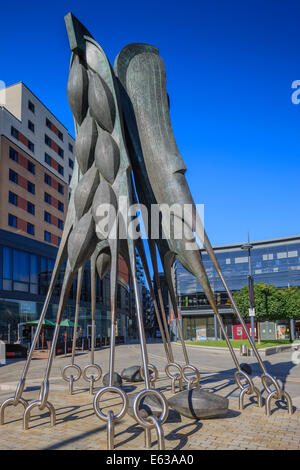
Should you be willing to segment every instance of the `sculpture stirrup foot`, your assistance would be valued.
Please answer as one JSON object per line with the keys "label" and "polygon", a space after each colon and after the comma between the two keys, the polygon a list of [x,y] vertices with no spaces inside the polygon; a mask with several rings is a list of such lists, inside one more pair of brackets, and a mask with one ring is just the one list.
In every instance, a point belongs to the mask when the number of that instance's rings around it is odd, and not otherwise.
{"label": "sculpture stirrup foot", "polygon": [[[269,374],[263,374],[261,377],[262,383],[268,394],[266,398],[265,405],[265,412],[267,416],[271,416],[271,400],[284,400],[287,402],[288,412],[290,415],[293,414],[293,407],[292,400],[290,396],[286,391],[281,388],[276,379]],[[270,387],[271,383],[274,387],[273,391]]]}
{"label": "sculpture stirrup foot", "polygon": [[15,408],[18,404],[22,404],[24,408],[24,412],[28,406],[28,401],[20,397],[20,399],[19,397],[16,403],[15,401],[15,397],[10,397],[12,398],[9,398],[2,403],[0,409],[0,425],[4,425],[4,412],[7,407],[11,405],[15,406]]}
{"label": "sculpture stirrup foot", "polygon": [[[107,422],[107,450],[114,450],[115,446],[114,439],[114,434],[115,422],[120,420],[124,416],[127,411],[128,407],[128,398],[125,392],[120,388],[116,386],[106,386],[98,391],[94,398],[93,404],[94,410],[97,416],[103,421]],[[104,414],[100,406],[100,400],[103,394],[108,392],[115,393],[121,397],[123,403],[122,408],[119,413],[115,415],[113,411],[109,410],[107,415]]]}
{"label": "sculpture stirrup foot", "polygon": [[28,401],[21,397],[25,387],[25,378],[21,378],[21,379],[18,384],[16,390],[14,397],[11,397],[7,399],[1,404],[0,411],[0,425],[4,425],[4,412],[6,408],[7,407],[11,405],[15,406],[15,407],[20,403],[22,404],[25,410],[27,410],[26,409],[28,405]]}
{"label": "sculpture stirrup foot", "polygon": [[49,382],[47,379],[42,382],[39,399],[32,402],[26,409],[24,413],[23,420],[23,427],[26,431],[29,427],[30,415],[33,408],[38,407],[40,411],[43,411],[46,407],[50,414],[50,420],[51,426],[55,426],[56,422],[56,414],[54,406],[48,401],[49,391]]}
{"label": "sculpture stirrup foot", "polygon": [[[239,401],[239,409],[242,410],[244,409],[244,399],[245,395],[255,395],[257,398],[257,402],[259,407],[262,407],[262,397],[260,392],[257,387],[255,387],[253,382],[251,378],[243,371],[242,370],[238,370],[235,374],[235,380],[237,385],[240,390]],[[246,383],[242,383],[241,378],[245,379]]]}
{"label": "sculpture stirrup foot", "polygon": [[33,408],[38,407],[42,411],[46,408],[47,408],[50,414],[50,420],[51,426],[55,426],[56,422],[56,414],[54,406],[49,402],[45,402],[47,403],[42,407],[41,408],[42,403],[41,400],[37,400],[33,402],[26,408],[23,419],[23,428],[24,430],[28,430],[29,428],[30,414]]}

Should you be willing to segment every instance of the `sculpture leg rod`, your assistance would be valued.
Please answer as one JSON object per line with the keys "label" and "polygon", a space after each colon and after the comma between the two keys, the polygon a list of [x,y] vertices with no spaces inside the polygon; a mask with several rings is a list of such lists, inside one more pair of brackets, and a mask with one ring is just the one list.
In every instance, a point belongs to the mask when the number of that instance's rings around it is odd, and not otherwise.
{"label": "sculpture leg rod", "polygon": [[[81,369],[75,362],[75,358],[76,342],[78,322],[79,312],[80,300],[82,284],[83,274],[83,266],[78,271],[77,283],[76,302],[75,312],[74,327],[72,347],[72,351],[71,364],[66,365],[63,369],[62,374],[63,379],[69,382],[69,394],[72,395],[73,393],[73,388],[74,382],[78,380],[81,376]],[[70,374],[67,378],[66,374],[68,369],[74,369],[74,367],[77,371],[77,375]]]}
{"label": "sculpture leg rod", "polygon": [[167,342],[163,326],[161,320],[155,295],[152,284],[150,275],[147,261],[144,250],[142,239],[137,239],[137,246],[138,250],[146,277],[155,311],[157,320],[159,327],[163,343],[164,348],[168,363],[172,362],[171,361],[170,356],[171,345],[169,341],[168,343]]}
{"label": "sculpture leg rod", "polygon": [[118,240],[113,240],[110,242],[111,256],[111,264],[110,287],[110,293],[111,315],[111,328],[110,349],[109,372],[109,385],[112,386],[114,378],[115,358],[115,341],[117,325],[116,306],[117,275],[118,263]]}
{"label": "sculpture leg rod", "polygon": [[55,419],[53,417],[53,413],[55,416],[55,410],[52,404],[48,402],[49,388],[49,379],[52,365],[55,354],[56,346],[58,338],[60,325],[63,313],[65,307],[67,302],[70,289],[72,285],[75,274],[72,270],[68,261],[64,278],[58,309],[56,326],[54,332],[51,348],[47,364],[43,381],[41,387],[40,392],[39,399],[29,405],[24,414],[23,421],[24,419],[24,428],[27,429],[29,423],[31,410],[37,405],[41,411],[46,407],[48,408],[51,414],[51,422],[55,423]]}
{"label": "sculpture leg rod", "polygon": [[[84,368],[83,373],[83,377],[89,384],[89,393],[92,394],[94,393],[94,383],[100,379],[102,375],[102,370],[100,366],[94,362],[95,342],[95,321],[96,299],[96,263],[97,251],[92,256],[90,261],[91,265],[91,319],[92,325],[91,340],[90,363]],[[97,376],[93,374],[87,375],[87,374],[88,369],[96,369],[98,372]]]}
{"label": "sculpture leg rod", "polygon": [[72,352],[71,364],[74,364],[75,356],[76,344],[76,340],[78,324],[79,312],[80,300],[82,285],[83,275],[84,269],[82,266],[78,271],[77,285],[76,300],[75,314],[74,323],[74,331],[73,335]]}
{"label": "sculpture leg rod", "polygon": [[204,234],[204,246],[216,270],[227,293],[241,324],[249,342],[253,351],[264,374],[267,374],[267,371],[255,345],[247,328],[243,318],[228,286],[221,271],[218,261],[212,247],[205,232]]}
{"label": "sculpture leg rod", "polygon": [[130,261],[131,273],[133,284],[134,293],[136,301],[136,306],[138,326],[141,350],[142,360],[144,372],[145,383],[146,389],[150,389],[150,383],[148,365],[149,364],[147,351],[143,321],[142,307],[139,289],[138,286],[136,272],[136,257],[134,244],[133,240],[128,240],[128,248]]}
{"label": "sculpture leg rod", "polygon": [[161,289],[158,272],[157,259],[155,242],[149,238],[148,242],[153,270],[154,276],[154,280],[156,285],[161,311],[163,323],[165,331],[166,338],[168,345],[170,362],[174,362],[174,357],[172,349],[170,335],[168,326],[167,321],[166,314],[163,301]]}

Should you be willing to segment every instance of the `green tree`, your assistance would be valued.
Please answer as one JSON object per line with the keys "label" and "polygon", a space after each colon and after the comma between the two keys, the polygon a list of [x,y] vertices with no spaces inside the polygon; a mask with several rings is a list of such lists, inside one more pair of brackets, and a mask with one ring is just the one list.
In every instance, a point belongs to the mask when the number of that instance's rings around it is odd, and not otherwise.
{"label": "green tree", "polygon": [[[287,297],[281,290],[271,285],[264,283],[260,283],[258,284],[254,284],[254,290],[255,312],[256,319],[261,321],[281,319],[285,318],[285,312]],[[248,317],[249,313],[249,293],[248,286],[244,286],[241,290],[234,293],[234,298],[241,313],[244,318]]]}
{"label": "green tree", "polygon": [[285,288],[281,289],[281,293],[283,297],[284,301],[284,305],[285,317],[283,318],[294,319],[300,319],[300,290],[297,286],[293,286],[289,288]]}

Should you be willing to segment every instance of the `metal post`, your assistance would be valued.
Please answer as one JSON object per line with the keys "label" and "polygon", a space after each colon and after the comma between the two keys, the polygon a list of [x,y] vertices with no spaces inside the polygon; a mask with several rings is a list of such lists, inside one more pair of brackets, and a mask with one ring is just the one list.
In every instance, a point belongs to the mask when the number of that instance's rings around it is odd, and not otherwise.
{"label": "metal post", "polygon": [[251,335],[253,343],[255,344],[255,324],[254,317],[255,313],[254,292],[253,281],[251,265],[251,252],[252,246],[250,243],[249,238],[249,234],[248,236],[248,242],[241,246],[241,249],[247,249],[248,253],[248,278],[249,300],[249,310],[251,329]]}
{"label": "metal post", "polygon": [[251,324],[251,333],[253,342],[255,343],[255,330],[254,313],[255,315],[254,306],[254,293],[253,282],[251,266],[251,254],[250,249],[251,251],[251,246],[249,246],[248,251],[249,274],[248,278],[249,280],[249,301],[251,312],[250,320]]}
{"label": "metal post", "polygon": [[218,338],[218,331],[217,322],[217,318],[215,314],[214,317],[214,327],[215,339],[217,342]]}
{"label": "metal post", "polygon": [[290,329],[291,335],[290,333],[291,339],[293,342],[295,339],[295,334],[294,323],[294,319],[290,319]]}

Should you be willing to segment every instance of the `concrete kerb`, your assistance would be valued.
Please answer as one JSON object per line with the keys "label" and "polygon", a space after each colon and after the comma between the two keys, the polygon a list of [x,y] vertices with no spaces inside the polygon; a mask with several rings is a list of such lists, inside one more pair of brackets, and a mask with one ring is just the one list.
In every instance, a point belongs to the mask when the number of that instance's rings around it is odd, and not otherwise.
{"label": "concrete kerb", "polygon": [[[259,353],[263,356],[267,356],[279,353],[297,350],[300,350],[300,343],[290,343],[292,344],[273,346],[265,348],[259,348]],[[186,346],[190,348],[201,349],[202,351],[209,352],[219,353],[223,354],[225,352],[229,352],[228,347],[215,347],[211,346],[193,345],[186,343]],[[239,355],[241,349],[237,348],[233,348],[235,352]],[[172,342],[172,346],[173,344],[181,347],[181,344],[176,342]],[[252,351],[249,347],[250,355],[253,355]]]}

